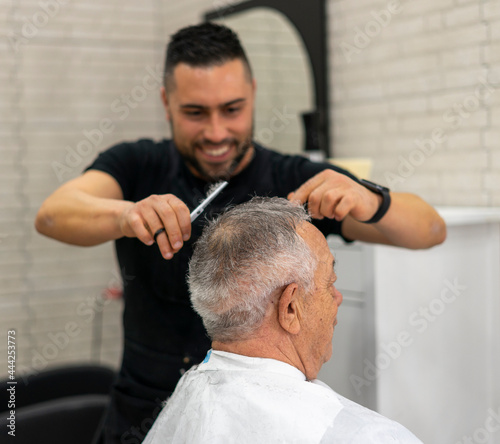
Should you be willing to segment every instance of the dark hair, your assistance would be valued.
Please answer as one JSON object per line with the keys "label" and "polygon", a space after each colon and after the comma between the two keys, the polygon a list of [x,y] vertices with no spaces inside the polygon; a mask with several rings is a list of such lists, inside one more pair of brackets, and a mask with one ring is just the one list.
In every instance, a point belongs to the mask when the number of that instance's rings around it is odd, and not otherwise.
{"label": "dark hair", "polygon": [[250,80],[252,77],[251,69],[248,59],[236,33],[225,26],[209,22],[197,25],[189,26],[181,29],[172,36],[170,42],[167,47],[164,78],[165,87],[168,89],[173,78],[173,72],[175,67],[180,63],[184,63],[192,67],[208,67],[216,65],[221,65],[229,61],[236,59],[240,59],[243,63]]}

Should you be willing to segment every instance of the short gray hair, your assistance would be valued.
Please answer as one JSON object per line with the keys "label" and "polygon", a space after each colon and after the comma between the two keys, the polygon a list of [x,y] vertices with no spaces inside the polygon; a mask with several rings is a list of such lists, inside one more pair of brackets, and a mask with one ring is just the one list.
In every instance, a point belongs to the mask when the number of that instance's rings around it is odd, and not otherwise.
{"label": "short gray hair", "polygon": [[305,292],[309,292],[313,284],[316,258],[304,239],[297,234],[297,227],[304,222],[309,221],[310,217],[302,206],[282,198],[256,198],[230,209],[208,224],[197,242],[189,266],[188,282],[193,306],[202,319],[210,339],[225,342],[246,338],[262,324],[270,297],[275,290],[294,282],[302,286]]}

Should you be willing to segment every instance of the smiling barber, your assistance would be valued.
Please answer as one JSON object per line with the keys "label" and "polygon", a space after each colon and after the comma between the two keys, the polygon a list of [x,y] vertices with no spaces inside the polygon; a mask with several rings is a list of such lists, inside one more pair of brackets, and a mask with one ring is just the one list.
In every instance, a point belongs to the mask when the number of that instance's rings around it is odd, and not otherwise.
{"label": "smiling barber", "polygon": [[199,203],[209,184],[224,179],[230,180],[228,186],[208,206],[205,215],[210,217],[221,212],[224,207],[248,201],[254,195],[287,197],[307,204],[315,225],[324,235],[336,234],[350,240],[360,240],[411,248],[427,248],[443,242],[446,229],[443,221],[432,207],[415,195],[389,192],[386,188],[360,181],[349,173],[328,164],[313,163],[300,156],[286,156],[260,146],[252,140],[254,103],[256,85],[246,56],[236,34],[224,26],[206,23],[185,28],[173,35],[167,49],[164,87],[161,92],[167,119],[171,123],[172,140],[154,141],[146,139],[117,145],[100,154],[81,176],[64,184],[45,200],[37,216],[36,227],[40,233],[69,244],[91,246],[114,240],[121,271],[130,278],[124,287],[124,348],[121,370],[112,391],[112,397],[99,443],[136,443],[142,441],[159,409],[158,403],[169,396],[183,372],[193,364],[201,361],[210,343],[200,319],[190,306],[186,278],[187,267],[194,243],[201,233],[205,219],[202,215],[191,225],[190,213]]}

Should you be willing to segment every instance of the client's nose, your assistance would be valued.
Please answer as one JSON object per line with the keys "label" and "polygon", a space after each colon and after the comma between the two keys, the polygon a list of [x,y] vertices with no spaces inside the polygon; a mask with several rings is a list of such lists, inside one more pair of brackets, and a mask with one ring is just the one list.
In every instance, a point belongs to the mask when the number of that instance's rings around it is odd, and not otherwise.
{"label": "client's nose", "polygon": [[343,300],[343,296],[341,292],[337,289],[335,287],[335,298],[338,306],[340,306]]}

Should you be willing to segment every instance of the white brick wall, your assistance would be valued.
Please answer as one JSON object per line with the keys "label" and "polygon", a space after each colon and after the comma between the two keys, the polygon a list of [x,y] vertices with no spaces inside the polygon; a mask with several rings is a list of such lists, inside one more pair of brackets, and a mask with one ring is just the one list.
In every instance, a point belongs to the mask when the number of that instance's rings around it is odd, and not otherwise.
{"label": "white brick wall", "polygon": [[[389,23],[362,48],[355,47],[356,52],[346,53],[341,44],[345,42],[355,46],[355,29],[368,31],[367,27],[375,12],[388,8],[390,2],[368,1],[363,3],[332,0],[328,2],[330,32],[329,48],[333,59],[330,64],[333,139],[332,147],[336,156],[366,156],[373,146],[377,147],[373,172],[374,180],[387,183],[397,190],[414,192],[428,198],[431,203],[442,205],[499,205],[500,194],[494,177],[500,176],[498,161],[500,146],[500,135],[496,129],[500,123],[500,49],[498,45],[500,38],[499,6],[497,1],[400,1],[401,12],[393,15]],[[436,149],[420,163],[415,139],[429,139],[433,131],[441,128],[447,139],[436,145]],[[410,177],[402,177],[397,171],[403,162],[408,161],[413,169]],[[359,133],[346,124],[346,115],[353,121],[359,108]],[[366,109],[371,111],[372,117],[362,114]],[[377,123],[385,131],[376,133]]]}
{"label": "white brick wall", "polygon": [[[0,2],[2,38],[0,42],[0,216],[0,325],[2,329],[0,347],[0,376],[7,374],[7,328],[17,331],[17,376],[71,362],[93,361],[118,366],[121,350],[121,301],[103,299],[103,290],[120,284],[111,244],[90,248],[70,247],[42,237],[35,232],[33,223],[36,212],[43,200],[63,182],[78,175],[100,150],[120,140],[147,136],[157,138],[168,134],[159,97],[156,73],[162,69],[166,32],[160,2],[107,1],[103,3],[47,0],[43,1],[12,1]],[[148,76],[151,83],[157,83],[154,91],[145,90],[144,79]],[[55,170],[57,161],[65,170]]]}

